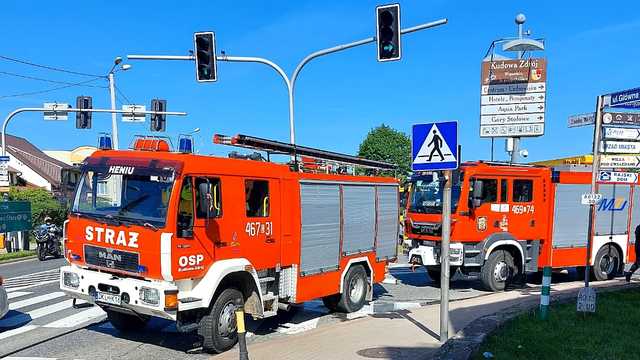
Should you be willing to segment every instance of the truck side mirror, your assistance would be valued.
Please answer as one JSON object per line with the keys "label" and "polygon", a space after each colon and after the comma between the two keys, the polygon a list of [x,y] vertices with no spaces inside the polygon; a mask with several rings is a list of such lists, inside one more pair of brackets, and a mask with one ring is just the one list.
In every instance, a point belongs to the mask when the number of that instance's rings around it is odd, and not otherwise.
{"label": "truck side mirror", "polygon": [[472,194],[472,207],[475,208],[480,207],[482,203],[483,191],[483,184],[482,180],[476,180],[473,185]]}
{"label": "truck side mirror", "polygon": [[203,182],[198,185],[198,189],[199,199],[198,203],[199,209],[198,209],[201,214],[206,214],[206,218],[208,219],[211,206],[211,198],[210,187],[208,182]]}

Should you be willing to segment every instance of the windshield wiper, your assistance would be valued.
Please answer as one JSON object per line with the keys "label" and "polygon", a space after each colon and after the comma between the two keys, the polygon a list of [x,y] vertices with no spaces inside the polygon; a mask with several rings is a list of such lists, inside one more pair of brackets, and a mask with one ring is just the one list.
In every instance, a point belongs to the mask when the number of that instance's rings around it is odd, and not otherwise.
{"label": "windshield wiper", "polygon": [[142,225],[145,227],[151,228],[154,231],[158,231],[158,227],[157,227],[154,225],[148,222],[144,222]]}
{"label": "windshield wiper", "polygon": [[119,214],[121,214],[133,207],[142,201],[149,197],[149,194],[143,194],[143,195],[134,200],[131,201],[125,205],[119,210]]}

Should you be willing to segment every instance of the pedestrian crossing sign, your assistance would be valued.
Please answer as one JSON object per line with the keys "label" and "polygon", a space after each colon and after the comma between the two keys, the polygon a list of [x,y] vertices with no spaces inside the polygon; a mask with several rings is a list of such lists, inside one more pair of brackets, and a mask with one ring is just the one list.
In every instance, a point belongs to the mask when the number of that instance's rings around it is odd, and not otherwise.
{"label": "pedestrian crossing sign", "polygon": [[458,163],[457,121],[450,121],[446,122],[421,124],[414,124],[412,130],[412,171],[441,170],[448,170],[457,169]]}

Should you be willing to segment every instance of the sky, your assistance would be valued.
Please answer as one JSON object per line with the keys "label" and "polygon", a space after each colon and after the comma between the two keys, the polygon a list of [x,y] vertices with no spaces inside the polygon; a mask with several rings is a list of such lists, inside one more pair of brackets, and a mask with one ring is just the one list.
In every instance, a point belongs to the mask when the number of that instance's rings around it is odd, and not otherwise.
{"label": "sky", "polygon": [[[313,60],[300,72],[295,93],[295,127],[297,144],[353,154],[369,131],[382,123],[409,134],[412,124],[457,119],[463,160],[490,159],[492,141],[479,138],[480,86],[480,64],[492,40],[516,35],[515,15],[522,11],[526,16],[525,30],[531,30],[531,37],[545,39],[546,51],[533,54],[548,59],[548,86],[545,136],[522,140],[531,161],[589,153],[593,127],[567,128],[567,116],[594,111],[597,95],[639,86],[637,66],[640,50],[636,45],[640,30],[640,1],[598,3],[594,1],[492,1],[400,0],[402,28],[443,18],[450,20],[446,25],[402,36],[402,60],[394,62],[377,63],[375,44],[364,45]],[[118,2],[96,1],[74,2],[61,0],[55,2],[3,1],[0,7],[0,55],[87,74],[107,75],[116,56],[122,56],[132,69],[116,73],[118,107],[131,102],[149,107],[152,98],[167,99],[169,111],[186,111],[187,117],[169,117],[166,134],[176,143],[177,135],[201,129],[195,136],[199,153],[225,155],[234,149],[212,144],[212,134],[244,134],[289,141],[288,99],[284,82],[272,69],[260,64],[219,62],[217,83],[196,83],[193,61],[127,61],[126,54],[185,55],[193,48],[193,31],[215,31],[218,53],[236,56],[253,56],[271,59],[290,75],[300,60],[315,51],[375,35],[375,6],[383,3],[371,1],[192,1]],[[94,108],[108,108],[110,104],[107,80],[38,68],[0,59],[0,117],[19,107],[37,107],[52,101],[74,103],[77,95],[92,95]],[[109,114],[94,114],[92,130],[76,130],[73,114],[67,122],[45,121],[39,113],[17,115],[8,126],[8,133],[24,137],[45,150],[69,150],[81,145],[96,145],[98,132],[111,132],[111,119]],[[129,146],[135,134],[150,134],[149,125],[119,122],[120,148]],[[11,96],[64,86],[14,75],[74,83],[96,79],[86,84],[39,94]],[[495,159],[506,159],[504,140],[496,139]]]}

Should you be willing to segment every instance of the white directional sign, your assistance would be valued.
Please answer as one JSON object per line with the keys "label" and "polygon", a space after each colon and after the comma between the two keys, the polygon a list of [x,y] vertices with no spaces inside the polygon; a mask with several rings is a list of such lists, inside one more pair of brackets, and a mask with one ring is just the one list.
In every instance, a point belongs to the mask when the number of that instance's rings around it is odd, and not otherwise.
{"label": "white directional sign", "polygon": [[638,173],[627,172],[605,171],[599,171],[598,181],[602,183],[637,183],[638,179]]}
{"label": "white directional sign", "polygon": [[44,108],[46,109],[44,113],[44,120],[58,120],[63,121],[68,120],[68,114],[67,109],[70,108],[69,104],[63,103],[44,103]]}
{"label": "white directional sign", "polygon": [[602,155],[600,158],[600,168],[617,168],[636,169],[640,169],[640,156],[628,155]]}
{"label": "white directional sign", "polygon": [[491,95],[514,94],[521,94],[535,92],[540,92],[544,93],[546,90],[546,83],[542,82],[543,83],[520,83],[508,84],[486,85],[481,86],[481,95]]}
{"label": "white directional sign", "polygon": [[9,156],[0,156],[0,188],[5,188],[9,186],[10,186],[9,176],[8,169],[8,164],[10,159]]}
{"label": "white directional sign", "polygon": [[604,129],[604,139],[614,139],[635,140],[640,140],[640,129],[636,128],[620,128],[608,127]]}
{"label": "white directional sign", "polygon": [[536,124],[523,124],[501,125],[480,125],[480,137],[504,137],[535,136],[544,134],[544,123],[540,123]]}
{"label": "white directional sign", "polygon": [[127,111],[129,113],[122,113],[122,122],[145,122],[145,114],[140,112],[146,111],[146,106],[142,105],[123,105],[122,108],[123,111]]}
{"label": "white directional sign", "polygon": [[490,105],[513,104],[536,103],[540,102],[544,103],[546,98],[546,93],[525,93],[523,94],[516,94],[494,95],[485,95],[481,96],[481,105]]}
{"label": "white directional sign", "polygon": [[496,105],[487,105],[481,107],[481,115],[500,115],[523,114],[530,114],[535,113],[544,114],[545,108],[545,103],[532,103],[530,104],[518,104]]}
{"label": "white directional sign", "polygon": [[598,193],[583,193],[581,197],[581,204],[586,205],[591,205],[595,204],[602,199],[602,194]]}
{"label": "white directional sign", "polygon": [[501,115],[481,115],[481,125],[492,125],[515,124],[523,124],[544,123],[545,119],[544,113],[540,113],[538,114],[523,114]]}
{"label": "white directional sign", "polygon": [[507,60],[485,61],[481,64],[481,118],[480,137],[511,137],[538,136],[544,134],[544,126],[546,106],[546,82],[547,78],[546,59],[542,58],[531,58],[520,60]]}
{"label": "white directional sign", "polygon": [[640,142],[618,141],[607,140],[601,142],[600,150],[605,153],[635,154],[640,154]]}
{"label": "white directional sign", "polygon": [[591,125],[595,124],[595,114],[593,113],[584,113],[586,114],[573,115],[568,118],[568,127],[577,127]]}

